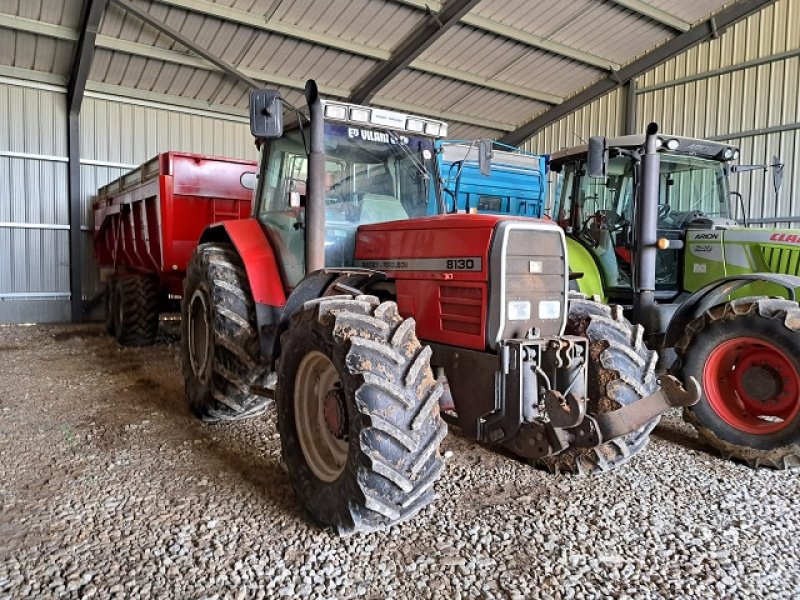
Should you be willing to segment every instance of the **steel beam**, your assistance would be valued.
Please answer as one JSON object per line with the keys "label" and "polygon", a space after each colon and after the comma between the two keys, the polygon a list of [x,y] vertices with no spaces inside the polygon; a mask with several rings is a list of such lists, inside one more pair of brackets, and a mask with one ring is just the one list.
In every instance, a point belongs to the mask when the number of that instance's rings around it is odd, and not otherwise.
{"label": "steel beam", "polygon": [[67,95],[68,112],[78,114],[80,111],[83,95],[95,52],[95,41],[101,18],[109,0],[86,0],[81,27],[71,69]]}
{"label": "steel beam", "polygon": [[663,25],[680,32],[688,31],[691,27],[690,23],[641,0],[611,0],[616,4],[625,8],[639,15],[644,16]]}
{"label": "steel beam", "polygon": [[[118,39],[107,36],[97,35],[96,47],[134,55],[209,70],[219,70],[216,66],[202,58],[175,51]],[[87,90],[94,92],[125,97],[150,102],[174,104],[196,110],[221,111],[246,117],[246,112],[227,106],[216,105],[200,101],[97,82],[88,82]],[[448,120],[503,132],[511,131],[514,127],[506,123],[447,110],[441,111],[425,106],[378,97],[375,102],[388,108]],[[257,81],[273,85],[283,86],[302,91],[306,80],[248,69],[238,69],[245,75]],[[0,65],[0,76],[6,75],[12,77],[45,80],[49,84],[64,85],[57,76]],[[28,20],[15,17],[4,19],[0,14],[0,25],[14,29],[27,30]],[[349,90],[337,87],[320,85],[319,89],[325,95],[343,99],[348,97]],[[74,31],[65,27],[57,26],[46,33],[49,37],[68,40]]]}
{"label": "steel beam", "polygon": [[[555,105],[563,101],[563,97],[510,83],[485,78],[464,71],[441,66],[428,61],[416,60],[410,65],[412,69],[477,85],[487,89],[511,94],[551,105]],[[185,65],[206,68],[208,61],[192,54],[187,54],[98,34],[96,38],[96,47],[133,54]],[[77,39],[78,35],[73,29],[59,25],[52,25],[12,15],[0,15],[0,26],[69,41]],[[350,92],[337,87],[320,85],[320,89],[324,94],[346,97]],[[239,71],[252,79],[259,81],[268,77],[263,72],[248,68],[238,67]],[[272,83],[294,87],[280,81],[282,77],[271,72],[268,76]],[[232,10],[220,6],[216,13],[224,13],[223,9]],[[194,5],[182,0],[181,4],[186,3],[188,7]],[[381,53],[388,59],[389,52]],[[178,0],[169,0],[170,5]],[[298,89],[303,90],[302,84]]]}
{"label": "steel beam", "polygon": [[70,272],[70,314],[72,322],[78,322],[83,319],[82,278],[83,249],[81,223],[80,136],[80,111],[95,51],[95,40],[100,22],[109,0],[85,0],[81,22],[81,29],[78,36],[67,87],[68,174],[69,232]]}
{"label": "steel beam", "polygon": [[[461,19],[461,23],[487,32],[496,34],[527,45],[544,50],[550,53],[568,58],[602,70],[611,70],[618,69],[620,65],[612,61],[551,40],[546,39],[474,14],[467,14]],[[400,3],[424,10],[430,9],[435,12],[440,11],[443,4],[437,0],[396,0]]]}
{"label": "steel beam", "polygon": [[717,37],[728,27],[771,4],[777,0],[742,0],[725,9],[710,19],[669,40],[655,49],[586,88],[557,106],[544,112],[528,122],[521,125],[498,141],[512,145],[518,145],[532,136],[544,127],[571,113],[596,99],[646,72],[689,48],[713,37]]}
{"label": "steel beam", "polygon": [[450,0],[438,14],[428,12],[428,17],[423,25],[410,33],[397,47],[387,61],[377,64],[351,94],[349,100],[354,103],[359,104],[367,103],[375,96],[376,92],[382,88],[395,76],[402,70],[406,68],[477,4],[481,0]]}
{"label": "steel beam", "polygon": [[238,69],[215,55],[157,19],[145,11],[138,8],[126,0],[109,0],[163,34],[169,37],[217,67],[229,76],[251,88],[260,88],[259,83],[244,74]]}
{"label": "steel beam", "polygon": [[[347,40],[326,33],[316,32],[306,28],[262,17],[257,14],[225,6],[206,0],[156,0],[161,5],[179,8],[195,13],[242,25],[264,32],[273,33],[379,61],[388,61],[392,54],[386,50]],[[513,84],[477,77],[470,73],[441,66],[431,62],[417,59],[411,62],[409,68],[432,74],[470,83],[480,80],[479,85],[488,89],[509,93],[550,104],[558,104],[563,98],[538,90],[533,90]],[[591,64],[606,69],[619,67],[601,59],[594,59],[587,54],[555,44],[552,51],[577,60],[589,60]],[[546,45],[551,43],[534,36],[529,36],[528,42],[535,39]],[[471,19],[473,15],[465,15],[461,22]],[[437,12],[442,8],[437,4]]]}

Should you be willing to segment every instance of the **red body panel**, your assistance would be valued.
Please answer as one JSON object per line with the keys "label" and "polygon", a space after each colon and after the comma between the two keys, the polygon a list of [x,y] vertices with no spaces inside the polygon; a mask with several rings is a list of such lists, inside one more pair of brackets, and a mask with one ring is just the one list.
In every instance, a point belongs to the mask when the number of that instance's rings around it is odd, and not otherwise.
{"label": "red body panel", "polygon": [[361,261],[376,261],[376,269],[381,260],[401,261],[436,259],[481,258],[480,268],[472,271],[443,269],[429,270],[416,270],[412,261],[401,270],[383,269],[396,282],[398,307],[403,317],[413,316],[417,323],[417,334],[421,339],[468,348],[482,350],[486,348],[487,308],[489,301],[489,253],[496,225],[506,217],[495,215],[443,215],[418,220],[389,222],[360,227],[357,238],[355,258]]}
{"label": "red body panel", "polygon": [[167,151],[130,173],[103,187],[93,205],[95,220],[95,257],[101,267],[112,268],[116,271],[159,275],[163,287],[171,293],[180,294],[186,265],[203,231],[212,223],[249,217],[251,210],[252,192],[241,185],[242,173],[257,171],[257,162]]}
{"label": "red body panel", "polygon": [[228,221],[221,224],[234,244],[245,266],[253,297],[256,302],[276,306],[284,306],[286,299],[278,265],[272,248],[259,222],[254,218]]}

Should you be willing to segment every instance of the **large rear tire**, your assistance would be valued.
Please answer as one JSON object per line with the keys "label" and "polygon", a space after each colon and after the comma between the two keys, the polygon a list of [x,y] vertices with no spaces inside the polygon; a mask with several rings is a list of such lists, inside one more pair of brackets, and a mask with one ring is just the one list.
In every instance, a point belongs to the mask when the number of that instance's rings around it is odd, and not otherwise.
{"label": "large rear tire", "polygon": [[105,288],[104,303],[104,319],[106,331],[109,335],[115,336],[116,330],[114,302],[115,291],[116,283],[116,279],[110,279],[106,284]]}
{"label": "large rear tire", "polygon": [[260,353],[255,306],[245,269],[236,251],[228,244],[207,243],[196,247],[187,268],[182,304],[181,337],[182,362],[186,393],[190,408],[198,417],[206,421],[236,420],[262,414],[268,407],[272,400],[251,393],[251,385],[259,382],[265,370],[259,363]]}
{"label": "large rear tire", "polygon": [[291,320],[290,329],[283,335],[276,392],[278,420],[283,456],[295,494],[317,522],[334,528],[340,534],[369,531],[410,518],[434,499],[433,485],[442,472],[443,462],[438,449],[448,429],[439,415],[438,400],[443,390],[430,371],[430,349],[421,345],[416,337],[413,319],[401,319],[394,302],[379,303],[374,296],[330,296],[308,302]]}
{"label": "large rear tire", "polygon": [[726,457],[740,460],[755,467],[766,466],[780,469],[800,466],[800,306],[795,302],[779,299],[751,299],[744,298],[714,307],[692,322],[676,347],[678,358],[672,370],[681,380],[693,375],[701,383],[702,393],[699,402],[684,411],[684,418],[695,427],[702,438]]}
{"label": "large rear tire", "polygon": [[114,285],[111,305],[115,337],[120,344],[126,346],[141,346],[152,345],[156,340],[158,329],[159,288],[157,279],[153,277],[130,275],[117,278]]}
{"label": "large rear tire", "polygon": [[[643,340],[643,327],[633,326],[623,315],[621,306],[608,306],[576,296],[570,296],[568,319],[565,334],[585,337],[589,340],[588,395],[590,402],[586,412],[601,414],[635,402],[657,391],[658,383],[656,373],[657,353],[647,348]],[[566,472],[586,474],[598,474],[621,466],[646,447],[650,433],[659,421],[657,417],[638,430],[593,448],[572,447],[558,454],[536,461],[554,472]]]}

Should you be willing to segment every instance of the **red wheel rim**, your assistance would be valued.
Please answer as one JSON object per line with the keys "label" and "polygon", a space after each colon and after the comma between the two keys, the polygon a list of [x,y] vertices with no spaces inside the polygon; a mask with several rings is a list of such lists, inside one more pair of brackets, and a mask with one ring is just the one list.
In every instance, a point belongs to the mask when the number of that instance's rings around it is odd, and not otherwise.
{"label": "red wheel rim", "polygon": [[764,435],[778,432],[791,424],[800,410],[800,377],[794,365],[784,352],[768,341],[749,337],[739,337],[724,342],[712,351],[703,369],[703,386],[706,398],[712,409],[728,424],[748,434]]}

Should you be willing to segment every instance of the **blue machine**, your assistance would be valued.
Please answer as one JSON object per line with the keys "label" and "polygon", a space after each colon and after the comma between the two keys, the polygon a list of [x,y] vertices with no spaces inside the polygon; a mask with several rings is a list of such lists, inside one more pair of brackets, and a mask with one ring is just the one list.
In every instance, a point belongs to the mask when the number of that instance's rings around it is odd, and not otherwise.
{"label": "blue machine", "polygon": [[[477,143],[463,140],[441,140],[436,142],[436,159],[442,186],[442,195],[446,212],[471,212],[512,214],[533,217],[543,217],[546,200],[546,177],[548,157],[532,154],[498,142],[492,142],[491,174],[487,175],[481,174],[479,166],[479,147]],[[432,191],[429,201],[429,214],[435,214],[439,212],[435,195]]]}

